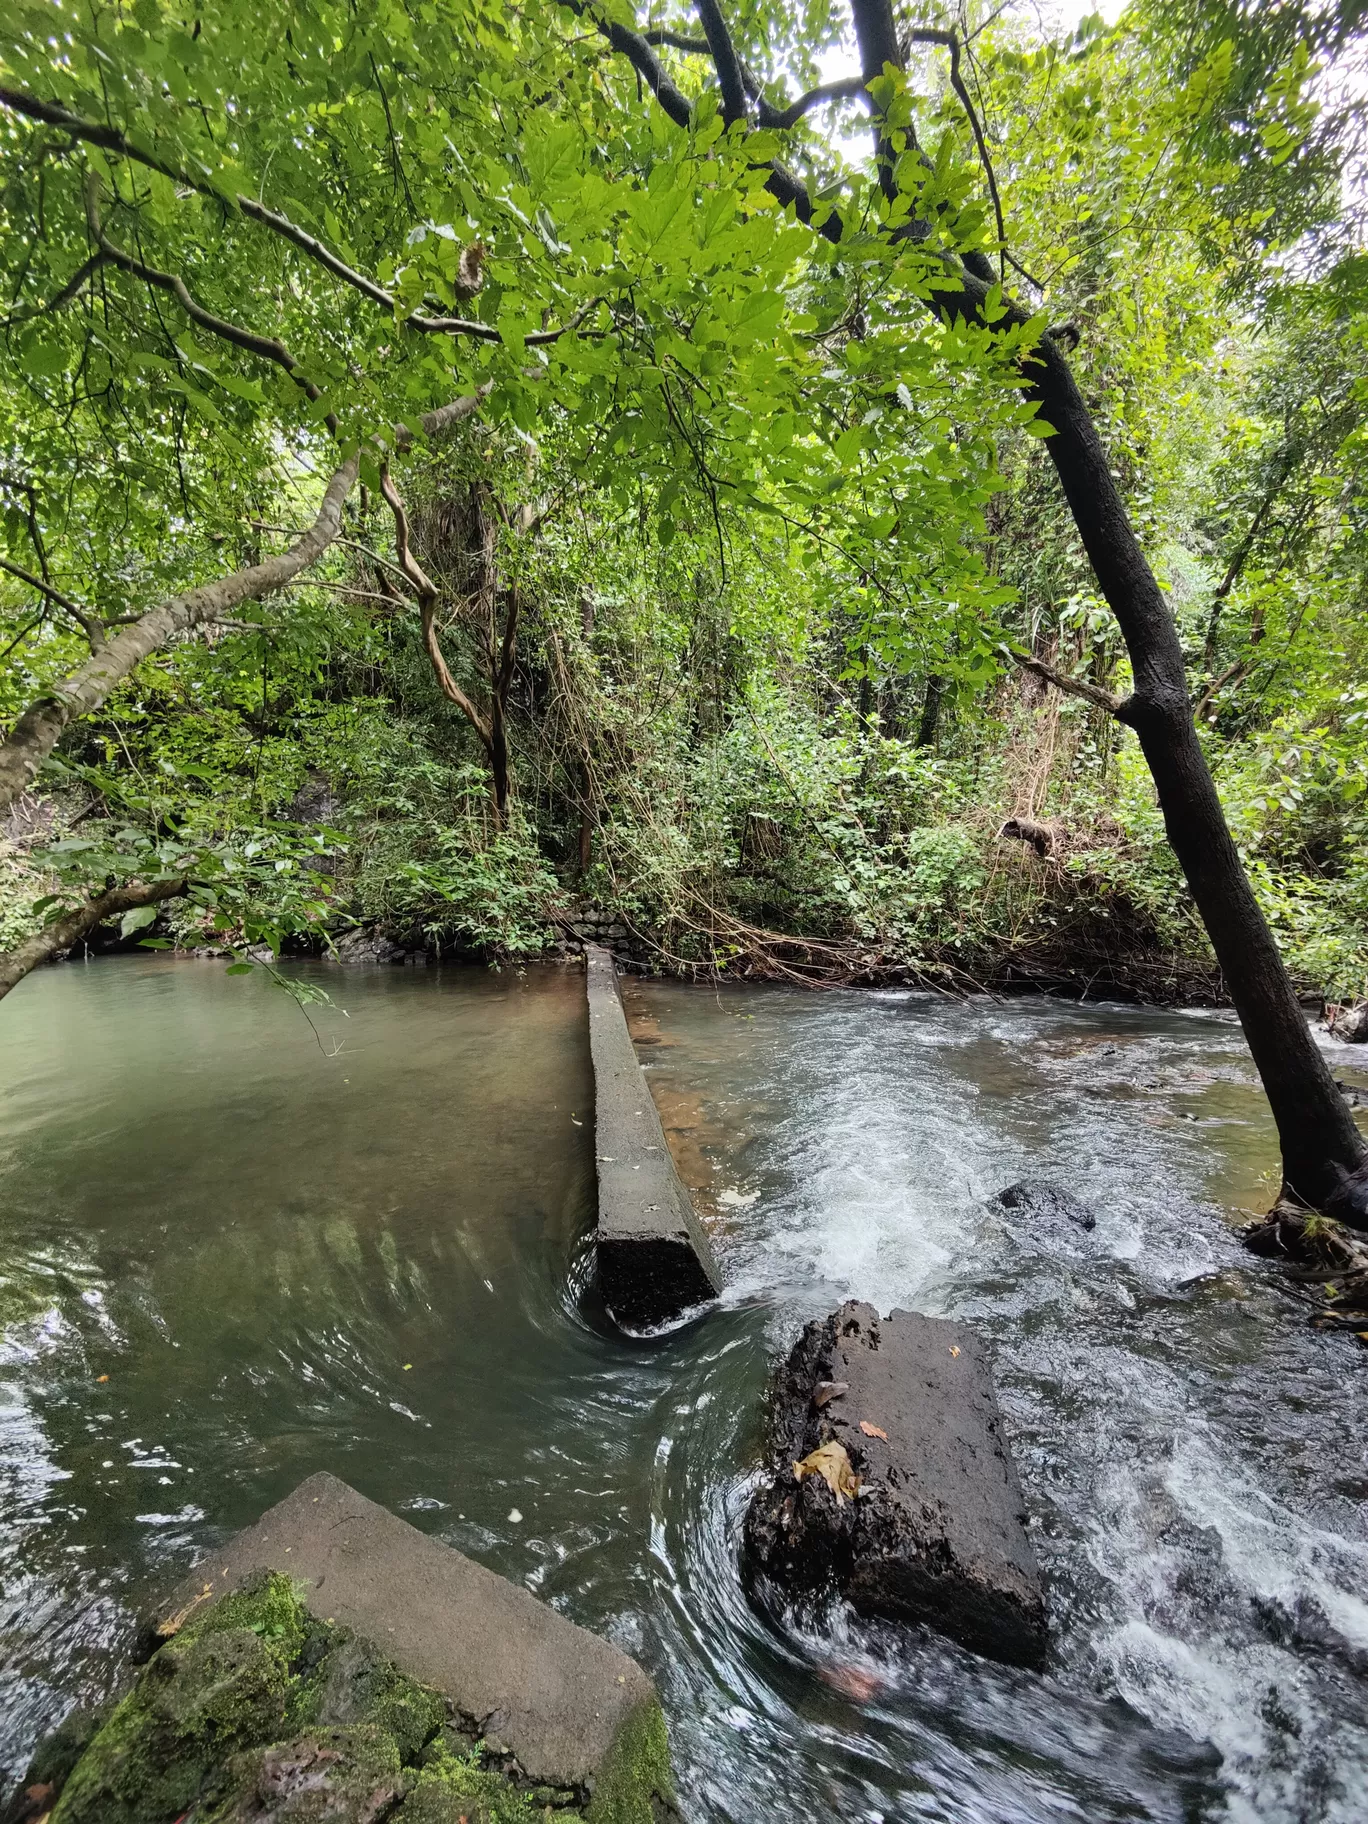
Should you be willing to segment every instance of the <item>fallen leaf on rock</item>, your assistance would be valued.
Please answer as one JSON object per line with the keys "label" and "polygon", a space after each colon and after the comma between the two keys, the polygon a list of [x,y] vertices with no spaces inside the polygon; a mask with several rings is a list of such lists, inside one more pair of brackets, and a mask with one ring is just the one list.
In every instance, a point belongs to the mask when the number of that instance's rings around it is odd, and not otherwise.
{"label": "fallen leaf on rock", "polygon": [[876,1437],[888,1442],[888,1435],[885,1430],[866,1420],[861,1420],[859,1424],[859,1430],[868,1437]]}
{"label": "fallen leaf on rock", "polygon": [[960,1355],[961,1351],[959,1346],[951,1345],[949,1351],[949,1353],[956,1358]]}
{"label": "fallen leaf on rock", "polygon": [[813,1403],[819,1410],[833,1399],[848,1391],[849,1383],[841,1381],[821,1381],[816,1384],[813,1396]]}
{"label": "fallen leaf on rock", "polygon": [[823,1479],[836,1497],[837,1504],[841,1505],[845,1496],[855,1500],[860,1490],[860,1484],[843,1445],[834,1440],[817,1448],[801,1461],[793,1465],[796,1480],[801,1483],[806,1476],[817,1475]]}

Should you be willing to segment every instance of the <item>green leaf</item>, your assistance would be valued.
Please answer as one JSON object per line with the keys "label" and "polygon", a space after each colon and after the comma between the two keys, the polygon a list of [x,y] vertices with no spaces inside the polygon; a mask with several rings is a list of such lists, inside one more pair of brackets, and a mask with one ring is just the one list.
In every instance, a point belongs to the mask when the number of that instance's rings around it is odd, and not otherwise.
{"label": "green leaf", "polygon": [[121,936],[127,938],[137,931],[154,923],[162,908],[157,903],[130,909],[124,913],[120,923]]}

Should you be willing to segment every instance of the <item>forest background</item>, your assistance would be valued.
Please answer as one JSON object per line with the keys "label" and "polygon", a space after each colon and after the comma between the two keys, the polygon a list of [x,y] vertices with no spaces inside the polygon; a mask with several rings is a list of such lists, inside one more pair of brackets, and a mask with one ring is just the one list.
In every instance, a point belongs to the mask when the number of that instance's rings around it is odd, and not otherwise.
{"label": "forest background", "polygon": [[[981,247],[1034,320],[1019,336],[942,323],[915,305],[928,281],[887,235],[814,236],[755,181],[765,148],[724,128],[684,9],[634,17],[695,109],[687,130],[670,124],[606,37],[621,7],[337,6],[42,5],[24,3],[0,35],[0,88],[64,98],[84,121],[136,120],[151,160],[2,106],[4,330],[0,374],[0,718],[7,728],[157,605],[283,551],[316,516],[339,450],[359,452],[335,539],[289,582],[180,628],[78,717],[10,809],[0,856],[0,951],[127,882],[164,880],[169,894],[121,909],[120,941],[264,954],[383,933],[404,947],[505,958],[543,954],[588,905],[612,909],[648,962],[801,978],[1041,985],[1167,999],[1220,998],[1222,981],[1170,849],[1137,739],[1105,706],[1128,689],[1128,663],[1055,480],[1015,364],[1033,336],[1062,337],[1182,636],[1198,727],[1244,862],[1298,986],[1341,1002],[1368,997],[1367,292],[1356,13],[1153,0],[1062,28],[1023,6],[907,13],[915,44],[900,97],[925,149],[903,188],[955,248]],[[737,39],[790,93],[826,91],[770,134],[819,197],[874,220],[863,93],[840,9],[736,8]],[[386,305],[223,198],[244,171],[251,191],[388,300]],[[452,397],[469,403],[439,437],[418,419]]]}

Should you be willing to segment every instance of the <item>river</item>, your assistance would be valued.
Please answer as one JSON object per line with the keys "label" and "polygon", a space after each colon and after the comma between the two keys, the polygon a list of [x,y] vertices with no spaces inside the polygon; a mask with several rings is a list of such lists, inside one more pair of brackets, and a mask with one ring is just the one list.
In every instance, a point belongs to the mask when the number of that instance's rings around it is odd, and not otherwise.
{"label": "river", "polygon": [[[894,994],[634,984],[627,995],[643,1061],[728,1276],[725,1300],[701,1322],[645,1344],[614,1336],[595,1307],[585,1250],[593,1213],[592,1101],[581,976],[569,971],[310,970],[336,1002],[304,1012],[264,978],[228,978],[218,964],[119,957],[39,972],[6,1001],[0,1076],[0,1634],[0,1767],[17,1772],[35,1736],[73,1701],[108,1690],[142,1602],[309,1473],[325,1468],[625,1646],[656,1677],[669,1717],[685,1814],[697,1824],[770,1820],[1248,1820],[1292,1824],[1362,1818],[1368,1771],[1368,1357],[1352,1339],[1313,1333],[1284,1285],[1233,1240],[1232,1213],[1265,1197],[1277,1150],[1238,1027],[1225,1015]],[[735,1559],[740,1516],[758,1467],[765,1378],[804,1320],[850,1295],[972,1321],[989,1338],[1049,1596],[1053,1649],[1045,1675],[992,1667],[936,1637],[833,1614],[761,1618],[747,1603]],[[982,1199],[1026,1174],[1055,1176],[1098,1211],[1091,1235],[994,1217]],[[1363,1083],[1348,1049],[1334,1048],[1339,1072]]]}

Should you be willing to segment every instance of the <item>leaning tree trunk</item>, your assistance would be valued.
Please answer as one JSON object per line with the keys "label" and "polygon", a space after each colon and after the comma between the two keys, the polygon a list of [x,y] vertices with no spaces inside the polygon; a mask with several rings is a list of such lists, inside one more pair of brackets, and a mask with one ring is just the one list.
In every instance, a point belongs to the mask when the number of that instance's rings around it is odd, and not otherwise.
{"label": "leaning tree trunk", "polygon": [[1274,1115],[1282,1151],[1284,1192],[1319,1208],[1364,1158],[1363,1141],[1311,1032],[1231,836],[1193,719],[1181,646],[1171,613],[1135,536],[1098,432],[1063,353],[1047,337],[1029,367],[1032,395],[1053,432],[1045,441],[1104,597],[1118,622],[1131,660],[1135,688],[1117,712],[1135,730],[1154,780],[1168,835],[1219,961]]}
{"label": "leaning tree trunk", "polygon": [[[1134,693],[1116,712],[1135,729],[1153,777],[1167,831],[1224,974],[1278,1127],[1283,1166],[1283,1192],[1322,1208],[1364,1159],[1364,1144],[1305,1019],[1224,818],[1218,794],[1196,731],[1176,625],[1135,535],[1095,424],[1059,343],[1047,334],[1025,366],[1029,394],[1051,431],[1045,440],[1103,595],[1117,620],[1132,663]],[[866,84],[904,62],[890,0],[850,0]],[[983,297],[996,274],[981,255],[965,255],[956,283],[934,293],[931,305],[944,320],[967,317],[984,322]],[[893,147],[877,117],[874,130],[880,179],[887,195],[894,194]],[[998,319],[1005,324],[1027,320],[1018,305]]]}

